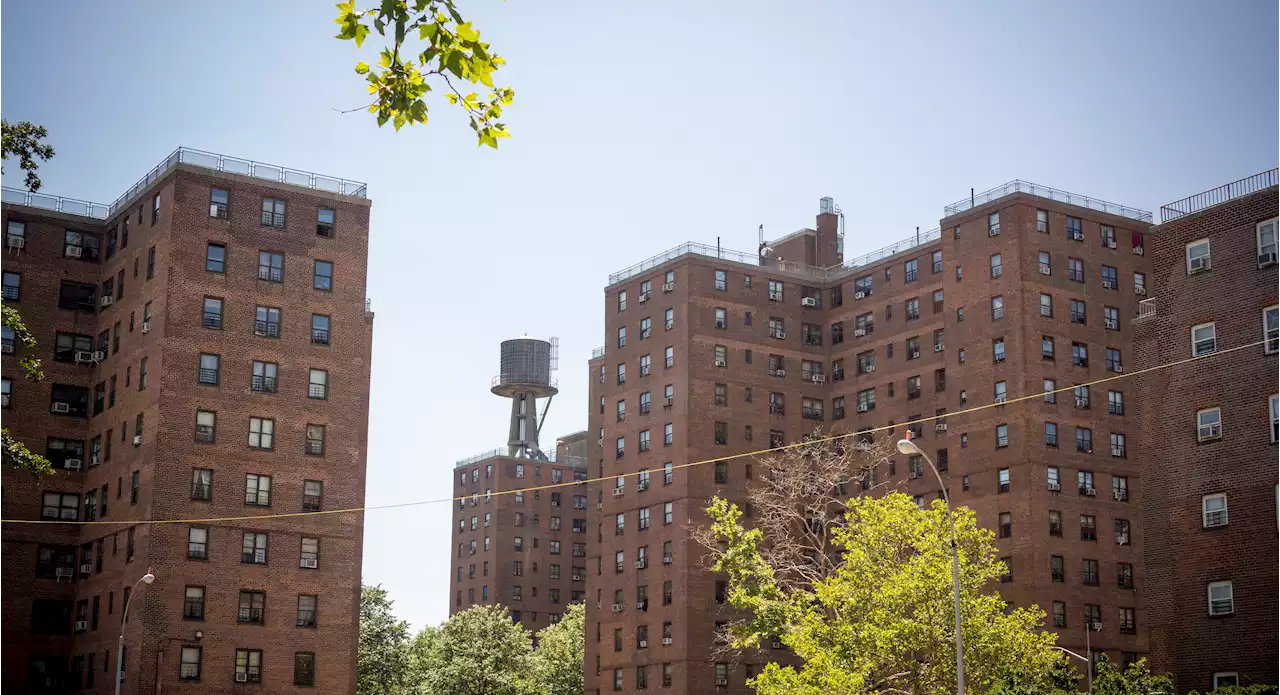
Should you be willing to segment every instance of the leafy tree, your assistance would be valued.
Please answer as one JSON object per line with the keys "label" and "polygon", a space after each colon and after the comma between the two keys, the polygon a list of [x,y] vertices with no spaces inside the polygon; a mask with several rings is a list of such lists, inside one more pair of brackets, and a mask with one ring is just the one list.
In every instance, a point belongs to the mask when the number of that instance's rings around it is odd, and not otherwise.
{"label": "leafy tree", "polygon": [[397,619],[392,612],[392,603],[386,590],[380,586],[362,586],[361,591],[357,675],[357,695],[398,695],[404,691],[410,670],[410,648],[408,622]]}
{"label": "leafy tree", "polygon": [[1155,675],[1150,672],[1144,658],[1132,663],[1126,668],[1112,664],[1103,653],[1099,658],[1092,684],[1092,695],[1175,695],[1171,678],[1163,675]]}
{"label": "leafy tree", "polygon": [[[21,168],[27,172],[26,183],[30,190],[35,191],[41,187],[36,159],[47,160],[55,154],[53,148],[40,140],[48,134],[44,127],[25,122],[10,125],[7,120],[2,120],[2,138],[3,159],[8,160],[10,156],[18,156]],[[0,433],[3,461],[18,468],[27,470],[38,480],[53,472],[50,462],[44,457],[30,451],[23,443],[12,436],[6,427]],[[27,328],[18,311],[11,306],[0,304],[0,312],[3,316],[3,325],[13,331],[15,340],[25,351],[34,351],[37,346],[35,338]],[[40,359],[28,356],[19,359],[19,367],[29,381],[36,382],[44,379]]]}
{"label": "leafy tree", "polygon": [[585,642],[585,604],[571,604],[560,621],[541,630],[538,634],[537,647],[532,656],[532,672],[537,683],[538,691],[544,695],[580,695],[584,694]]}
{"label": "leafy tree", "polygon": [[[828,693],[867,694],[885,692],[943,695],[955,692],[954,621],[948,509],[940,499],[924,510],[905,494],[893,493],[883,497],[858,497],[840,503],[843,516],[826,526],[834,560],[822,574],[783,584],[778,576],[794,570],[778,568],[767,562],[765,548],[775,543],[757,528],[744,529],[738,507],[717,497],[710,508],[713,569],[729,576],[728,604],[749,614],[749,620],[731,625],[726,638],[731,649],[756,648],[766,638],[779,639],[803,661],[799,668],[770,663],[751,683],[760,695],[824,695]],[[989,586],[1008,571],[997,558],[991,531],[978,528],[972,511],[962,507],[955,512],[956,536],[961,558],[962,622],[965,646],[966,684],[977,693],[1011,681],[1042,688],[1049,683],[1049,675],[1065,656],[1055,648],[1056,635],[1040,630],[1044,613],[1035,607],[1010,609]],[[821,460],[821,452],[811,452],[810,459]]]}
{"label": "leafy tree", "polygon": [[[406,124],[426,123],[428,118],[427,93],[433,90],[431,82],[443,83],[448,101],[464,108],[480,144],[497,148],[499,139],[510,137],[504,124],[499,121],[504,108],[513,104],[514,92],[510,87],[495,86],[493,75],[506,61],[490,51],[489,44],[479,41],[480,33],[459,13],[455,0],[382,0],[378,9],[356,9],[354,0],[347,0],[336,5],[340,13],[334,21],[341,26],[336,38],[354,41],[358,49],[370,33],[370,26],[382,36],[392,38],[391,45],[382,49],[377,65],[372,66],[362,61],[355,66],[356,73],[365,76],[374,101],[365,108],[376,115],[379,127],[391,121],[397,131]],[[483,97],[472,91],[464,95],[454,83],[481,84],[488,91]],[[426,47],[414,56],[407,43],[414,35]]]}
{"label": "leafy tree", "polygon": [[531,673],[532,659],[531,635],[519,625],[513,622],[507,609],[499,605],[479,605],[455,614],[439,628],[424,638],[423,649],[415,669],[425,677],[418,685],[418,692],[433,695],[536,695],[540,692]]}
{"label": "leafy tree", "polygon": [[[1275,684],[1260,684],[1256,683],[1245,686],[1222,686],[1209,691],[1209,695],[1276,695],[1280,690]],[[1198,695],[1197,691],[1191,691],[1188,695]]]}

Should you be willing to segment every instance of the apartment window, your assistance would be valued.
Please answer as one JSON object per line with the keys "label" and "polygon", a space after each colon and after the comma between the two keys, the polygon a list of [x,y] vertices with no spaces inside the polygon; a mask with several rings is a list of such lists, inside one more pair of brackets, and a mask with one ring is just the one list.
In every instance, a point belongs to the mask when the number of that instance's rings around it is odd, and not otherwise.
{"label": "apartment window", "polygon": [[219,298],[205,297],[203,304],[202,326],[207,329],[221,330],[222,326],[223,306],[223,300]]}
{"label": "apartment window", "polygon": [[21,279],[21,274],[9,272],[3,272],[3,299],[9,301],[19,301],[20,297]]}
{"label": "apartment window", "polygon": [[671,485],[673,481],[673,465],[670,461],[664,464],[663,471],[663,485]]}
{"label": "apartment window", "polygon": [[1083,324],[1087,323],[1087,306],[1084,301],[1072,299],[1069,303],[1070,309],[1070,320],[1072,323]]}
{"label": "apartment window", "polygon": [[211,501],[212,495],[212,488],[211,488],[213,472],[211,469],[193,469],[192,481],[191,500]]}
{"label": "apartment window", "polygon": [[1080,528],[1081,540],[1096,541],[1096,517],[1092,515],[1080,515]]}
{"label": "apartment window", "polygon": [[1009,446],[1008,424],[1001,424],[996,426],[996,448],[1005,448]]}
{"label": "apartment window", "polygon": [[1003,319],[1004,315],[1004,304],[1002,295],[991,298],[991,314],[993,322]]}
{"label": "apartment window", "polygon": [[1083,241],[1084,238],[1082,230],[1082,224],[1080,219],[1072,216],[1066,216],[1066,226],[1069,239],[1077,241]]}
{"label": "apartment window", "polygon": [[1192,356],[1198,356],[1210,354],[1216,351],[1216,324],[1211,322],[1194,326],[1191,332]]}
{"label": "apartment window", "polygon": [[1003,362],[1005,359],[1005,342],[1003,337],[993,340],[993,362]]}
{"label": "apartment window", "polygon": [[[180,653],[179,681],[199,681],[201,677],[202,657],[202,647],[182,646]],[[94,669],[93,664],[94,653],[88,655],[90,664],[88,680],[90,684],[85,687],[91,687]]]}
{"label": "apartment window", "polygon": [[989,257],[990,274],[993,279],[998,278],[1002,276],[1002,261],[1001,254],[994,254]]}
{"label": "apartment window", "polygon": [[1049,536],[1062,537],[1062,526],[1061,511],[1051,510],[1049,512]]}
{"label": "apartment window", "polygon": [[862,299],[873,294],[873,277],[868,275],[863,277],[857,278],[854,283],[855,296],[855,300]]}
{"label": "apartment window", "polygon": [[285,218],[286,206],[285,201],[277,199],[268,198],[264,198],[262,204],[261,225],[282,228],[285,226]]}
{"label": "apartment window", "polygon": [[1063,556],[1051,556],[1051,581],[1054,583],[1061,583],[1065,582],[1065,568]]}
{"label": "apartment window", "polygon": [[1265,354],[1273,354],[1280,350],[1280,306],[1273,306],[1264,310],[1263,315],[1264,337],[1265,342],[1264,347]]}
{"label": "apartment window", "polygon": [[674,346],[667,346],[664,350],[664,368],[672,368],[674,365]]}
{"label": "apartment window", "polygon": [[249,427],[248,444],[250,448],[265,450],[271,450],[273,447],[274,431],[274,420],[255,417],[251,417]]}
{"label": "apartment window", "polygon": [[284,269],[283,254],[267,251],[259,251],[259,258],[258,279],[265,281],[279,283],[283,281],[283,273]]}
{"label": "apartment window", "polygon": [[[303,487],[302,511],[309,512],[320,511],[323,495],[323,484],[321,481],[309,480],[303,480]],[[486,513],[486,528],[488,525],[487,520],[489,515]]]}
{"label": "apartment window", "polygon": [[1054,601],[1052,605],[1053,625],[1056,628],[1063,628],[1067,627],[1066,604],[1061,601]]}
{"label": "apartment window", "polygon": [[1074,366],[1088,367],[1088,349],[1086,344],[1072,342],[1072,361]]}
{"label": "apartment window", "polygon": [[253,392],[270,393],[275,393],[277,388],[277,379],[278,365],[273,363],[253,361],[251,367],[251,388]]}
{"label": "apartment window", "polygon": [[1115,519],[1115,537],[1117,545],[1126,545],[1130,543],[1130,521],[1123,519]]}
{"label": "apartment window", "polygon": [[[312,424],[308,424],[305,429],[305,453],[312,455],[323,455],[325,451],[325,439],[326,429],[324,425]],[[486,492],[486,503],[488,500],[488,496]]]}
{"label": "apartment window", "polygon": [[1099,565],[1097,559],[1084,559],[1082,562],[1082,583],[1086,586],[1100,586]]}
{"label": "apartment window", "polygon": [[246,489],[245,504],[253,506],[270,506],[271,477],[269,476],[254,474],[246,474]]}
{"label": "apartment window", "polygon": [[1228,525],[1228,518],[1227,499],[1224,493],[1202,496],[1202,516],[1204,528],[1213,528]]}
{"label": "apartment window", "polygon": [[768,296],[771,301],[780,302],[784,301],[784,284],[782,281],[774,280],[768,280]]}
{"label": "apartment window", "polygon": [[1111,453],[1113,457],[1120,458],[1125,458],[1127,452],[1125,435],[1121,433],[1111,433],[1110,437],[1111,441]]}
{"label": "apartment window", "polygon": [[1187,273],[1189,275],[1204,271],[1209,270],[1211,266],[1210,240],[1206,239],[1201,239],[1186,245],[1185,250]]}
{"label": "apartment window", "polygon": [[934,251],[931,256],[932,268],[932,274],[939,274],[942,270],[942,251]]}
{"label": "apartment window", "polygon": [[714,275],[715,289],[721,291],[727,290],[727,272],[722,270],[715,270]]}
{"label": "apartment window", "polygon": [[1234,614],[1233,586],[1231,581],[1210,582],[1207,587],[1208,593],[1208,615],[1213,616],[1222,616]]}
{"label": "apartment window", "polygon": [[989,236],[995,236],[1000,234],[1000,217],[999,212],[995,212],[988,215],[988,230]]}
{"label": "apartment window", "polygon": [[199,360],[199,372],[198,379],[199,383],[209,385],[218,385],[220,377],[220,356],[212,354],[201,354]]}
{"label": "apartment window", "polygon": [[13,220],[9,220],[7,225],[6,242],[6,246],[12,248],[23,248],[25,245],[25,223]]}
{"label": "apartment window", "polygon": [[998,522],[999,532],[999,538],[1007,538],[1011,537],[1012,517],[1010,512],[1003,512],[999,514]]}
{"label": "apartment window", "polygon": [[195,440],[200,443],[214,443],[216,439],[216,413],[211,411],[197,410]]}
{"label": "apartment window", "polygon": [[1129,500],[1128,480],[1127,476],[1114,475],[1112,479],[1113,499],[1117,501],[1126,502]]}
{"label": "apartment window", "polygon": [[316,260],[314,264],[313,275],[313,288],[326,291],[331,291],[333,287],[333,263],[329,261]]}
{"label": "apartment window", "polygon": [[280,308],[256,306],[254,332],[257,336],[274,338],[278,338],[280,334],[280,328],[281,312]]}
{"label": "apartment window", "polygon": [[213,243],[208,243],[206,251],[206,271],[217,273],[225,273],[226,253],[225,245]]}
{"label": "apartment window", "polygon": [[208,558],[207,550],[208,546],[208,529],[201,527],[191,527],[188,531],[188,542],[187,557],[190,559],[204,560]]}
{"label": "apartment window", "polygon": [[1212,677],[1214,689],[1231,686],[1239,686],[1239,679],[1238,672],[1232,671],[1225,671],[1223,672],[1215,672]]}
{"label": "apartment window", "polygon": [[912,259],[905,262],[905,283],[915,282],[918,278],[918,259]]}
{"label": "apartment window", "polygon": [[330,317],[326,315],[313,314],[311,321],[311,343],[318,345],[329,345],[331,337],[330,332]]}

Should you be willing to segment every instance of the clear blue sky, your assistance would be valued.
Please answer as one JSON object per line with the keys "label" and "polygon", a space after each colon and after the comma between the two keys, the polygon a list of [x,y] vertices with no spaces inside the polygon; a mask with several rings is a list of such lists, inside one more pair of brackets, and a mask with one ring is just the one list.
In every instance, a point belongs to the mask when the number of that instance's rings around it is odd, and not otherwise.
{"label": "clear blue sky", "polygon": [[[350,69],[360,57],[351,44],[335,41],[332,2],[72,2],[5,1],[0,41],[4,116],[46,124],[59,155],[42,170],[47,192],[109,203],[179,144],[369,182],[374,203],[368,291],[376,312],[367,503],[392,503],[448,495],[453,461],[502,443],[508,403],[488,392],[501,340],[521,334],[561,337],[561,392],[546,423],[547,438],[586,427],[586,359],[602,339],[602,288],[609,273],[692,238],[751,251],[759,223],[774,237],[811,224],[821,196],[833,196],[848,216],[847,253],[856,256],[936,225],[945,204],[1016,178],[1148,209],[1277,165],[1277,4],[1272,0],[1217,2],[933,3],[775,2],[625,3],[459,0],[486,40],[510,62],[499,74],[518,94],[508,120],[513,136],[498,152],[478,149],[464,119],[440,103],[427,127],[379,131],[367,115],[334,113],[364,103],[363,86]],[[400,614],[419,626],[448,616],[450,507],[439,505],[367,514],[364,580],[389,587]],[[21,184],[13,166],[4,183]]]}

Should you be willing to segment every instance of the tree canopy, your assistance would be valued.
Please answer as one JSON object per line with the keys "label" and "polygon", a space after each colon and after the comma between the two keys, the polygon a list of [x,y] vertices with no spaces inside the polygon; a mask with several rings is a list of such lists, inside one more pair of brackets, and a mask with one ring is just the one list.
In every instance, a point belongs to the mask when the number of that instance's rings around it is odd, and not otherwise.
{"label": "tree canopy", "polygon": [[404,691],[410,670],[409,627],[407,622],[396,618],[392,611],[393,602],[389,599],[387,591],[380,586],[362,586],[361,593],[359,623],[357,680],[357,695],[398,695]]}
{"label": "tree canopy", "polygon": [[533,654],[533,674],[540,692],[544,695],[582,695],[584,691],[585,645],[586,620],[584,603],[577,603],[569,606],[561,620],[541,630],[538,634],[537,647]]}
{"label": "tree canopy", "polygon": [[[489,44],[480,41],[480,32],[464,19],[454,0],[382,0],[377,9],[357,9],[355,0],[347,0],[336,5],[339,13],[335,21],[340,27],[337,39],[354,41],[359,49],[372,29],[391,42],[383,48],[375,64],[358,61],[354,70],[365,78],[374,101],[365,108],[375,114],[379,127],[390,121],[397,131],[406,124],[427,123],[429,108],[425,98],[433,90],[432,81],[441,86],[449,103],[459,106],[466,112],[479,144],[497,148],[499,140],[510,136],[500,119],[504,109],[514,102],[514,89],[495,85],[493,77],[506,60],[490,50]],[[480,85],[486,90],[483,96],[471,90],[464,94],[457,85]],[[421,50],[416,53],[409,47],[415,36]]]}

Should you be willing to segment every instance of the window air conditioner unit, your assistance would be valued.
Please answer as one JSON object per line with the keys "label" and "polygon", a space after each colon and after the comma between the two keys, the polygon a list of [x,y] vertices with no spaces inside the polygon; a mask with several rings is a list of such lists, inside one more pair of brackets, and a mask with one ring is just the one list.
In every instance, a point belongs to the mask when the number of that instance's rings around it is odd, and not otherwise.
{"label": "window air conditioner unit", "polygon": [[612,493],[614,497],[621,497],[624,493],[624,488],[615,487]]}
{"label": "window air conditioner unit", "polygon": [[1087,408],[1089,404],[1087,398],[1077,397],[1075,400],[1076,408]]}
{"label": "window air conditioner unit", "polygon": [[665,293],[671,293],[674,288],[674,283],[668,283],[662,284],[662,291]]}
{"label": "window air conditioner unit", "polygon": [[854,337],[865,337],[868,332],[864,329],[859,328],[854,330]]}
{"label": "window air conditioner unit", "polygon": [[1113,499],[1117,501],[1126,501],[1128,498],[1127,489],[1117,489],[1113,491]]}
{"label": "window air conditioner unit", "polygon": [[867,412],[868,408],[866,405],[860,404],[856,406],[856,412],[861,413]]}
{"label": "window air conditioner unit", "polygon": [[1198,428],[1199,441],[1207,441],[1221,438],[1221,426],[1216,424]]}
{"label": "window air conditioner unit", "polygon": [[665,407],[671,407],[673,404],[673,397],[667,397],[665,401]]}
{"label": "window air conditioner unit", "polygon": [[634,565],[636,569],[641,569],[645,568],[646,563],[642,560],[639,560],[635,561]]}
{"label": "window air conditioner unit", "polygon": [[1091,487],[1085,487],[1085,495],[1091,497],[1096,496],[1096,489]]}
{"label": "window air conditioner unit", "polygon": [[947,427],[948,427],[946,423],[937,423],[935,426],[935,432],[943,432],[947,431]]}
{"label": "window air conditioner unit", "polygon": [[649,293],[641,293],[638,298],[638,302],[642,304],[647,302],[649,298]]}
{"label": "window air conditioner unit", "polygon": [[786,337],[785,331],[776,331],[774,335],[775,338],[781,340],[785,339]]}
{"label": "window air conditioner unit", "polygon": [[318,565],[317,559],[313,558],[303,558],[300,563],[301,568],[316,569]]}
{"label": "window air conditioner unit", "polygon": [[1059,483],[1050,482],[1047,485],[1048,490],[1054,492],[1058,492],[1062,489]]}
{"label": "window air conditioner unit", "polygon": [[144,321],[141,325],[141,331],[144,335],[150,332],[150,321]]}
{"label": "window air conditioner unit", "polygon": [[786,376],[786,373],[784,369],[777,369],[774,373],[775,376],[784,377]]}
{"label": "window air conditioner unit", "polygon": [[1038,268],[1041,275],[1051,275],[1051,268],[1048,266],[1043,266],[1043,265]]}
{"label": "window air conditioner unit", "polygon": [[802,306],[809,307],[817,307],[818,303],[817,299],[812,297],[804,297],[801,302]]}
{"label": "window air conditioner unit", "polygon": [[235,678],[236,682],[240,682],[242,683],[248,681],[248,673],[236,673]]}
{"label": "window air conditioner unit", "polygon": [[638,643],[639,648],[647,648],[648,645],[647,640],[639,640]]}
{"label": "window air conditioner unit", "polygon": [[771,648],[776,649],[781,649],[783,646],[781,641],[777,639],[771,640]]}
{"label": "window air conditioner unit", "polygon": [[9,343],[4,343],[0,349],[4,353],[14,353],[14,345]]}
{"label": "window air conditioner unit", "polygon": [[825,375],[821,374],[813,374],[811,378],[814,383],[824,383],[826,379]]}
{"label": "window air conditioner unit", "polygon": [[855,292],[854,296],[855,300],[860,300],[865,298],[866,294],[865,292]]}
{"label": "window air conditioner unit", "polygon": [[60,581],[65,578],[70,582],[73,578],[74,573],[72,568],[66,567],[58,567],[55,571],[55,581]]}
{"label": "window air conditioner unit", "polygon": [[75,630],[78,632],[82,632],[88,630],[88,621],[82,620],[78,620],[75,624]]}
{"label": "window air conditioner unit", "polygon": [[1144,255],[1144,248],[1140,246],[1133,248],[1133,253],[1140,256]]}
{"label": "window air conditioner unit", "polygon": [[716,683],[717,687],[726,687],[728,682],[726,678],[717,678]]}
{"label": "window air conditioner unit", "polygon": [[17,236],[8,236],[7,241],[7,247],[10,249],[21,249],[25,247],[25,238]]}
{"label": "window air conditioner unit", "polygon": [[1258,266],[1264,266],[1277,263],[1277,252],[1270,252],[1268,253],[1260,254],[1258,257]]}
{"label": "window air conditioner unit", "polygon": [[1106,247],[1111,249],[1115,249],[1117,247],[1117,243],[1115,239],[1108,238],[1105,242]]}
{"label": "window air conditioner unit", "polygon": [[1111,319],[1106,319],[1104,323],[1106,328],[1110,330],[1114,330],[1118,329],[1118,321]]}
{"label": "window air conditioner unit", "polygon": [[90,563],[85,563],[80,565],[80,573],[87,575],[92,573],[93,565]]}
{"label": "window air conditioner unit", "polygon": [[942,344],[935,344],[934,348],[934,352],[942,352],[944,349],[944,345]]}
{"label": "window air conditioner unit", "polygon": [[65,256],[69,258],[81,258],[83,254],[83,248],[75,245],[66,245],[65,250]]}
{"label": "window air conditioner unit", "polygon": [[68,470],[79,471],[82,467],[82,459],[75,458],[64,459],[64,468]]}
{"label": "window air conditioner unit", "polygon": [[94,361],[94,353],[91,351],[76,351],[74,354],[74,360],[76,364],[85,363],[89,363]]}
{"label": "window air conditioner unit", "polygon": [[140,446],[142,443],[142,435],[138,434],[133,437],[133,446]]}
{"label": "window air conditioner unit", "polygon": [[624,608],[623,604],[616,603],[612,605],[612,612],[617,613],[623,612]]}
{"label": "window air conditioner unit", "polygon": [[873,364],[869,365],[865,368],[865,372],[870,373],[874,372],[875,370],[875,365]]}
{"label": "window air conditioner unit", "polygon": [[54,413],[69,413],[70,409],[70,404],[63,402],[54,402],[51,407],[51,411]]}
{"label": "window air conditioner unit", "polygon": [[662,644],[665,646],[669,646],[673,644],[673,638],[669,637],[666,637],[662,638]]}
{"label": "window air conditioner unit", "polygon": [[1210,268],[1210,262],[1208,258],[1204,257],[1190,259],[1189,268],[1189,273],[1193,274],[1207,270]]}
{"label": "window air conditioner unit", "polygon": [[92,466],[96,466],[100,464],[100,458],[98,454],[92,454],[90,458],[89,465]]}
{"label": "window air conditioner unit", "polygon": [[663,564],[672,564],[673,558],[668,556],[664,556],[663,560]]}
{"label": "window air conditioner unit", "polygon": [[920,351],[918,350],[914,350],[910,352],[909,357],[911,359],[918,359],[920,356]]}
{"label": "window air conditioner unit", "polygon": [[110,295],[105,295],[100,298],[100,307],[106,307],[110,306],[113,302],[113,297]]}
{"label": "window air conditioner unit", "polygon": [[715,359],[715,366],[719,368],[723,368],[727,366],[726,360],[720,359]]}
{"label": "window air conditioner unit", "polygon": [[645,610],[647,609],[646,605],[647,601],[643,600],[637,602],[636,606],[637,610]]}
{"label": "window air conditioner unit", "polygon": [[1138,285],[1133,288],[1136,295],[1146,295],[1147,291],[1145,287],[1140,285]]}

